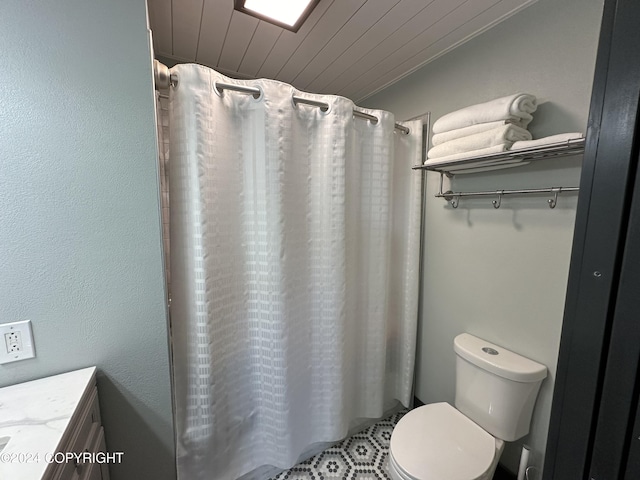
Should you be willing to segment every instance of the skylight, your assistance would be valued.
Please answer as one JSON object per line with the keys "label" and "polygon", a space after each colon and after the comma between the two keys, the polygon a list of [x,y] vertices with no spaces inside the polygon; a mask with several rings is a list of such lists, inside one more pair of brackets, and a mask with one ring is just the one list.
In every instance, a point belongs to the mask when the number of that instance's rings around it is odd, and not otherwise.
{"label": "skylight", "polygon": [[296,32],[320,0],[235,0],[235,9],[266,21]]}

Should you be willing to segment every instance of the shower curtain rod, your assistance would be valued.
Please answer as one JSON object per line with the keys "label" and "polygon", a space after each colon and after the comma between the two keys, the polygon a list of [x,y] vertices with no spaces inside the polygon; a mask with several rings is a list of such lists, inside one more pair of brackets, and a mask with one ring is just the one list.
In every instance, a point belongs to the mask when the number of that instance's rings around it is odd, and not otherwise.
{"label": "shower curtain rod", "polygon": [[[258,88],[224,83],[220,82],[215,82],[215,88],[218,90],[229,90],[252,95],[254,98],[258,98],[262,95],[262,91]],[[314,106],[319,108],[323,111],[327,111],[329,108],[329,104],[323,102],[317,101],[294,95],[292,98],[295,105],[304,104]],[[377,124],[379,120],[376,116],[353,109],[353,116],[369,120],[372,124]],[[395,123],[395,128],[405,134],[409,134],[410,130],[408,127]]]}
{"label": "shower curtain rod", "polygon": [[[156,88],[167,88],[176,84],[178,80],[176,74],[169,74],[169,68],[154,59],[154,74],[156,82]],[[262,95],[262,91],[258,88],[224,83],[215,81],[214,85],[217,90],[229,90],[252,95],[257,99]],[[293,95],[292,99],[295,105],[304,104],[314,106],[319,108],[323,111],[329,110],[329,104]],[[373,124],[377,124],[379,120],[376,116],[354,109],[353,114],[354,117],[362,118],[368,120]],[[407,127],[396,123],[393,126],[404,134],[409,134],[411,130]]]}

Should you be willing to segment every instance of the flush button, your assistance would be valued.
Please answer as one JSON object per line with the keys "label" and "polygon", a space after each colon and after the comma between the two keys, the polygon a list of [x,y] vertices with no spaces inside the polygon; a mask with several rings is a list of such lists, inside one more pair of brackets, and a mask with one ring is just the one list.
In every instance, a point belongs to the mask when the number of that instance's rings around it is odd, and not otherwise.
{"label": "flush button", "polygon": [[492,348],[488,347],[484,347],[483,346],[482,351],[490,355],[498,355],[499,353],[498,351]]}

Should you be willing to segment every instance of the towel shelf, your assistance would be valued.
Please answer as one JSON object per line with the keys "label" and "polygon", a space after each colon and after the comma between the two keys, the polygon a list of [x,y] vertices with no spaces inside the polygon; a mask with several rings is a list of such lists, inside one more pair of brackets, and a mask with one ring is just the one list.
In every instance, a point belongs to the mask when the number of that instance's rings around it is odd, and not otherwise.
{"label": "towel shelf", "polygon": [[581,138],[558,143],[518,150],[489,154],[461,160],[452,161],[435,165],[417,165],[411,168],[416,169],[440,172],[450,176],[455,175],[457,170],[464,170],[465,173],[473,173],[473,169],[485,169],[489,167],[496,167],[502,165],[508,165],[509,167],[526,164],[532,161],[568,156],[579,154],[584,152],[585,139]]}
{"label": "towel shelf", "polygon": [[453,177],[456,173],[455,169],[462,169],[466,173],[473,173],[473,169],[482,169],[504,165],[511,167],[526,164],[532,161],[553,158],[576,155],[584,152],[585,139],[581,138],[534,148],[485,155],[472,158],[444,163],[437,165],[424,165],[414,166],[413,169],[435,171],[440,173],[439,191],[434,197],[446,199],[453,208],[457,208],[461,197],[471,197],[492,196],[496,197],[492,202],[495,209],[500,208],[503,195],[534,195],[547,193],[553,196],[547,200],[548,206],[553,209],[556,205],[560,193],[578,192],[580,187],[552,187],[525,189],[464,192],[443,191],[444,176]]}

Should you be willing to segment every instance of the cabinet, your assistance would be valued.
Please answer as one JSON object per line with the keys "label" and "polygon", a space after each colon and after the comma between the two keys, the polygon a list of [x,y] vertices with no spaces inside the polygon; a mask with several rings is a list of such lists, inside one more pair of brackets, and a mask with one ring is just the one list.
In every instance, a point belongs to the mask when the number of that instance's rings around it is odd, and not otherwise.
{"label": "cabinet", "polygon": [[106,454],[106,447],[104,437],[104,429],[101,424],[97,390],[94,374],[86,391],[79,403],[56,452],[56,458],[69,458],[68,453],[75,453],[78,459],[74,458],[60,463],[52,463],[43,478],[49,480],[109,480],[108,464],[95,462],[99,457],[104,461],[104,457],[95,455],[100,452]]}
{"label": "cabinet", "polygon": [[0,479],[23,480],[109,480],[108,461],[114,462],[114,453],[106,457],[104,430],[101,421],[96,383],[96,367],[92,367],[0,388]]}

